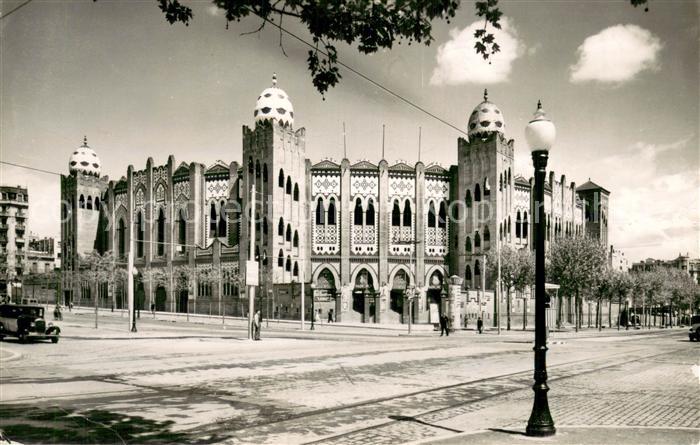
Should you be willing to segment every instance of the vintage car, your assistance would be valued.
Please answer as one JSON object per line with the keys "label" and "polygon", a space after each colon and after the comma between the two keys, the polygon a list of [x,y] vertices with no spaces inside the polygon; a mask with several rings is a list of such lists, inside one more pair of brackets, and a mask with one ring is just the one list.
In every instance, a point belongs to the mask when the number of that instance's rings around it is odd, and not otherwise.
{"label": "vintage car", "polygon": [[31,339],[49,339],[54,343],[58,343],[60,332],[60,328],[52,323],[47,324],[44,318],[44,307],[33,305],[0,304],[0,340],[7,336],[11,336],[18,337],[21,343]]}
{"label": "vintage car", "polygon": [[700,315],[693,315],[691,319],[691,326],[689,330],[689,341],[700,341]]}

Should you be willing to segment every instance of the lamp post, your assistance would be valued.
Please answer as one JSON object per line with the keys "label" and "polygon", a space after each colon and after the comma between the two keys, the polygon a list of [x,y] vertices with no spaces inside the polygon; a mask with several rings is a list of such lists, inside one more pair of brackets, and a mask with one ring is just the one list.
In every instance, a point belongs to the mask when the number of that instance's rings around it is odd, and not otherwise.
{"label": "lamp post", "polygon": [[536,269],[535,290],[535,317],[534,378],[535,382],[533,386],[534,396],[533,406],[526,430],[527,436],[550,436],[556,433],[553,420],[549,411],[547,393],[549,389],[547,385],[546,356],[547,348],[546,344],[545,293],[545,225],[544,186],[548,153],[554,141],[556,134],[555,126],[546,116],[539,101],[533,120],[529,122],[525,130],[525,137],[531,150],[535,173],[535,209],[536,213],[535,226],[536,233],[535,248]]}

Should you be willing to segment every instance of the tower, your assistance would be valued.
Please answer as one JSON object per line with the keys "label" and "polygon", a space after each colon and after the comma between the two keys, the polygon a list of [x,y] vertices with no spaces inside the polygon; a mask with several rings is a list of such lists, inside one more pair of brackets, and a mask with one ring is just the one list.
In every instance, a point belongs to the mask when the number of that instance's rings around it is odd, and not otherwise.
{"label": "tower", "polygon": [[453,225],[450,259],[450,266],[453,274],[464,278],[464,287],[470,289],[480,288],[484,271],[484,257],[496,244],[498,239],[505,243],[510,243],[513,224],[511,213],[513,194],[514,143],[512,139],[508,140],[505,135],[505,123],[503,115],[498,107],[488,100],[488,93],[485,89],[483,101],[474,108],[468,120],[468,141],[462,138],[458,139],[458,158],[457,175],[453,182],[451,201],[458,204],[452,213]]}
{"label": "tower", "polygon": [[[256,229],[254,258],[259,262],[261,296],[269,296],[275,285],[309,281],[310,267],[306,248],[307,243],[307,162],[305,152],[305,128],[294,130],[294,112],[292,104],[286,92],[277,86],[277,77],[273,75],[272,86],[264,90],[258,97],[254,112],[255,128],[243,127],[243,159],[242,214],[240,256],[240,271],[245,272],[245,261],[249,259],[249,248],[250,218],[254,218]],[[251,192],[254,184],[256,207],[251,209]]]}
{"label": "tower", "polygon": [[575,190],[583,202],[584,207],[585,229],[587,235],[598,240],[607,248],[609,247],[608,236],[608,219],[609,199],[610,191],[589,180]]}
{"label": "tower", "polygon": [[[70,301],[70,292],[77,292],[79,284],[72,279],[72,272],[78,270],[80,266],[80,256],[85,255],[95,250],[104,250],[101,234],[100,225],[100,215],[104,194],[107,188],[107,178],[100,178],[101,170],[101,164],[99,158],[93,149],[87,144],[87,137],[84,137],[83,144],[74,150],[69,160],[69,175],[61,175],[61,240],[63,283],[65,302]],[[90,291],[86,289],[85,294],[89,295]]]}

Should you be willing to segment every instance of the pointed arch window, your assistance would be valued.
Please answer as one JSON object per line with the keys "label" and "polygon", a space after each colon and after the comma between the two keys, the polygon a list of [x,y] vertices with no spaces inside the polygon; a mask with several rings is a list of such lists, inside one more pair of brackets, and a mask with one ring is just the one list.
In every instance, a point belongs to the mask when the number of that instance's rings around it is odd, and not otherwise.
{"label": "pointed arch window", "polygon": [[507,223],[507,238],[510,239],[512,231],[511,230],[511,220],[510,216],[508,216]]}
{"label": "pointed arch window", "polygon": [[84,209],[85,207],[85,199],[84,195],[81,194],[79,198],[79,208]]}
{"label": "pointed arch window", "polygon": [[296,262],[294,262],[293,272],[293,276],[296,277],[300,276],[299,275],[299,270],[298,263]]}
{"label": "pointed arch window", "polygon": [[261,176],[261,166],[259,160],[257,160],[255,164],[255,174],[256,178],[260,178]]}
{"label": "pointed arch window", "polygon": [[136,242],[136,252],[138,258],[142,258],[144,254],[144,229],[143,216],[141,211],[138,211],[136,219],[136,227],[137,237]]}
{"label": "pointed arch window", "polygon": [[226,202],[222,200],[220,203],[219,217],[218,228],[218,237],[226,237],[227,218],[225,210],[226,206]]}
{"label": "pointed arch window", "polygon": [[292,240],[292,235],[291,224],[287,224],[285,239],[287,242],[291,242]]}
{"label": "pointed arch window", "polygon": [[178,244],[180,244],[180,248],[184,251],[184,246],[186,243],[186,225],[185,210],[180,208],[179,214],[178,225]]}
{"label": "pointed arch window", "polygon": [[285,183],[285,177],[283,169],[280,169],[279,173],[278,182],[278,186],[282,188],[284,187]]}
{"label": "pointed arch window", "polygon": [[291,257],[289,256],[287,256],[285,265],[285,269],[287,272],[291,271]]}
{"label": "pointed arch window", "polygon": [[293,246],[294,248],[298,248],[299,246],[299,238],[298,231],[295,230],[294,232],[293,239]]}
{"label": "pointed arch window", "polygon": [[265,162],[263,165],[262,176],[263,182],[266,183],[268,182],[268,170],[267,165]]}
{"label": "pointed arch window", "polygon": [[287,177],[286,188],[286,194],[291,195],[292,193],[292,184],[291,177]]}
{"label": "pointed arch window", "polygon": [[489,249],[490,245],[490,231],[487,225],[484,228],[484,233],[483,237],[484,245],[486,249]]}
{"label": "pointed arch window", "polygon": [[357,198],[355,204],[353,221],[354,225],[363,225],[363,207],[362,202],[360,198]]}
{"label": "pointed arch window", "polygon": [[331,197],[329,201],[328,212],[328,216],[327,220],[329,225],[336,225],[336,211],[335,198]]}
{"label": "pointed arch window", "polygon": [[467,190],[466,192],[465,199],[465,204],[467,208],[471,208],[472,206],[472,197],[471,190]]}
{"label": "pointed arch window", "polygon": [[474,242],[474,247],[476,248],[480,248],[481,246],[481,237],[478,231],[475,233]]}
{"label": "pointed arch window", "polygon": [[93,209],[92,198],[91,196],[88,196],[86,205],[86,209],[91,210]]}
{"label": "pointed arch window", "polygon": [[159,208],[159,215],[157,221],[157,256],[164,256],[165,246],[165,216],[163,208]]}
{"label": "pointed arch window", "polygon": [[447,225],[446,206],[444,201],[443,200],[440,204],[439,210],[438,227],[444,229],[445,229]]}
{"label": "pointed arch window", "polygon": [[428,218],[427,222],[429,228],[433,228],[436,227],[436,216],[434,204],[431,200],[429,207]]}
{"label": "pointed arch window", "polygon": [[298,202],[299,200],[299,187],[297,183],[294,184],[293,196],[293,200]]}
{"label": "pointed arch window", "polygon": [[515,234],[516,238],[520,239],[522,236],[522,225],[521,212],[518,210],[516,214],[516,221]]}
{"label": "pointed arch window", "polygon": [[324,209],[323,198],[318,198],[315,213],[315,220],[316,225],[324,225],[325,223],[325,211]]}
{"label": "pointed arch window", "polygon": [[465,245],[465,249],[467,253],[471,253],[472,251],[472,244],[471,237],[469,236],[466,237]]}
{"label": "pointed arch window", "polygon": [[99,197],[95,197],[95,210],[100,210],[100,201]]}
{"label": "pointed arch window", "polygon": [[279,219],[278,228],[278,236],[284,236],[284,229],[285,229],[283,217]]}
{"label": "pointed arch window", "polygon": [[267,217],[264,217],[263,219],[262,226],[263,234],[265,237],[268,233],[268,222]]}
{"label": "pointed arch window", "polygon": [[248,162],[248,171],[251,176],[254,172],[254,164],[252,156],[250,156]]}
{"label": "pointed arch window", "polygon": [[412,213],[411,206],[409,201],[406,201],[404,205],[403,218],[403,226],[406,227],[411,227],[412,225]]}
{"label": "pointed arch window", "polygon": [[118,251],[120,257],[124,257],[125,253],[126,238],[125,225],[124,219],[120,217],[117,227],[117,231]]}
{"label": "pointed arch window", "polygon": [[480,202],[481,200],[481,189],[479,184],[477,183],[475,186],[474,197],[474,201],[476,202]]}
{"label": "pointed arch window", "polygon": [[399,201],[394,201],[393,205],[391,222],[392,226],[396,227],[401,225],[401,215],[400,208],[398,202]]}
{"label": "pointed arch window", "polygon": [[499,176],[499,191],[502,191],[503,189],[503,176],[502,172]]}
{"label": "pointed arch window", "polygon": [[374,201],[370,198],[368,202],[368,205],[366,215],[366,225],[370,226],[374,226],[375,224],[375,210],[373,202]]}
{"label": "pointed arch window", "polygon": [[490,196],[490,185],[488,179],[488,177],[487,177],[485,178],[484,179],[484,187],[483,185],[484,193],[484,198],[486,198]]}
{"label": "pointed arch window", "polygon": [[210,203],[209,220],[209,234],[210,238],[212,238],[216,236],[217,230],[217,215],[216,206],[214,202]]}
{"label": "pointed arch window", "polygon": [[472,279],[472,274],[471,267],[468,263],[465,268],[465,281],[471,281]]}
{"label": "pointed arch window", "polygon": [[474,266],[474,275],[476,276],[480,276],[481,274],[481,268],[479,260],[476,260]]}
{"label": "pointed arch window", "polygon": [[282,268],[283,266],[284,268],[284,258],[283,251],[281,248],[278,253],[278,267]]}

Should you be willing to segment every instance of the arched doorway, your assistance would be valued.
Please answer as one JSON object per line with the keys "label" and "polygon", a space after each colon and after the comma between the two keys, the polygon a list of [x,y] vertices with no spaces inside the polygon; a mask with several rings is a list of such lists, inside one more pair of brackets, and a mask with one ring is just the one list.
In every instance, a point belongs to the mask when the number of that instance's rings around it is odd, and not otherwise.
{"label": "arched doorway", "polygon": [[428,282],[428,289],[426,295],[426,302],[428,313],[430,323],[439,323],[439,317],[444,311],[442,299],[443,281],[443,274],[437,270],[432,273]]}
{"label": "arched doorway", "polygon": [[187,313],[188,311],[188,291],[185,289],[181,290],[180,291],[178,297],[179,302],[178,306],[177,311],[181,313]]}
{"label": "arched doorway", "polygon": [[335,322],[340,309],[339,305],[339,301],[337,297],[337,290],[334,276],[328,268],[324,268],[319,274],[313,291],[314,305],[314,310],[319,314],[319,320],[326,321],[331,321]]}
{"label": "arched doorway", "polygon": [[166,311],[166,307],[167,295],[166,290],[163,286],[159,286],[156,290],[155,301],[155,305],[156,311]]}
{"label": "arched doorway", "polygon": [[354,319],[358,319],[364,323],[376,323],[376,292],[372,276],[367,269],[362,269],[356,276],[353,292],[353,296],[352,311]]}
{"label": "arched doorway", "polygon": [[389,312],[389,322],[396,322],[407,323],[408,319],[407,318],[408,314],[404,312],[405,294],[406,290],[410,283],[410,279],[404,270],[398,270],[394,276],[390,293]]}

